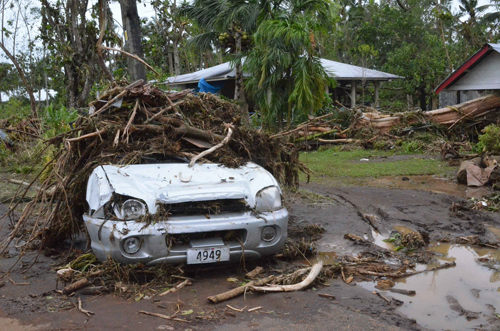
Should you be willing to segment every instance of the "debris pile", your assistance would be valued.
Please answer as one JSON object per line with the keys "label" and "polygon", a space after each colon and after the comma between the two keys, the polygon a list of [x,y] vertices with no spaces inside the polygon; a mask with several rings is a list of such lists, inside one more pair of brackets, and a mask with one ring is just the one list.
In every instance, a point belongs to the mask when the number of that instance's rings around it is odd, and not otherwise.
{"label": "debris pile", "polygon": [[[308,168],[298,160],[298,152],[294,144],[284,143],[282,139],[269,137],[264,132],[242,126],[239,106],[210,94],[191,94],[187,91],[167,94],[141,80],[127,86],[114,85],[90,104],[89,115],[78,119],[74,125],[74,129],[50,139],[47,146],[53,146],[53,156],[32,184],[40,177],[42,182],[37,198],[28,204],[7,238],[1,243],[0,252],[4,251],[12,241],[22,233],[27,233],[26,243],[39,238],[44,246],[50,246],[80,231],[82,216],[87,207],[85,197],[88,176],[96,166],[104,164],[136,164],[178,160],[219,163],[229,167],[238,167],[250,161],[257,163],[272,173],[280,183],[291,186],[298,186],[298,171],[309,172]],[[12,204],[8,216],[12,214],[19,204]],[[42,205],[42,211],[36,208]]]}
{"label": "debris pile", "polygon": [[[292,130],[281,132],[274,136],[286,137],[306,149],[327,144],[336,144],[355,143],[367,146],[373,146],[375,142],[386,140],[397,140],[414,132],[427,131],[436,131],[441,136],[456,136],[458,140],[462,140],[466,135],[475,136],[485,127],[489,124],[497,122],[500,112],[500,95],[492,94],[452,106],[430,111],[417,110],[397,113],[383,113],[371,108],[364,108],[348,109],[343,106],[332,113],[309,119]],[[445,155],[451,150],[452,156],[457,157],[457,150],[451,146],[446,146]]]}

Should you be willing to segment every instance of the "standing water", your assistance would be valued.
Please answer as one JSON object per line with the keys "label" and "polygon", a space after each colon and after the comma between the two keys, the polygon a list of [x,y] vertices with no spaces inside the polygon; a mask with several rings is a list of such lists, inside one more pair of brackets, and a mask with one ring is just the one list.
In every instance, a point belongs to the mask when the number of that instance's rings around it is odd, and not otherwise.
{"label": "standing water", "polygon": [[[427,328],[437,330],[475,330],[483,328],[493,330],[500,330],[499,323],[491,328],[491,324],[500,322],[496,309],[500,312],[500,251],[493,249],[486,249],[467,246],[433,243],[428,248],[436,253],[439,262],[434,265],[418,265],[417,270],[429,268],[445,262],[456,261],[456,267],[423,273],[413,276],[396,280],[395,289],[416,290],[416,296],[410,297],[400,294],[389,292],[385,294],[405,302],[398,310],[410,318],[415,318],[419,324]],[[385,248],[392,249],[391,244],[383,242],[381,236],[375,234],[375,243]],[[374,292],[376,283],[370,282],[363,282],[359,285]],[[457,308],[456,302],[464,309]],[[463,310],[470,311],[464,315]]]}

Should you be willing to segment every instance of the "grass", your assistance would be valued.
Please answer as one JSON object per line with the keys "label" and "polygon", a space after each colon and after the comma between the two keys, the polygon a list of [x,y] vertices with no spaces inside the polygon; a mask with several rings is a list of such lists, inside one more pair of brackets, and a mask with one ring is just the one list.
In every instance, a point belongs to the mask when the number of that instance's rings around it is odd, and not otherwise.
{"label": "grass", "polygon": [[[333,149],[319,151],[301,154],[300,159],[315,173],[311,178],[311,182],[322,182],[326,181],[341,182],[345,184],[356,184],[370,178],[386,176],[438,175],[446,176],[451,170],[445,163],[439,160],[408,155],[404,152],[397,154],[385,151],[369,150],[338,151]],[[396,160],[391,160],[391,157],[399,155],[407,155]],[[362,159],[368,159],[371,161],[365,162],[359,161]],[[377,162],[373,162],[373,157],[377,157]],[[382,159],[379,157],[387,157],[387,159]],[[306,180],[304,176],[301,180]]]}

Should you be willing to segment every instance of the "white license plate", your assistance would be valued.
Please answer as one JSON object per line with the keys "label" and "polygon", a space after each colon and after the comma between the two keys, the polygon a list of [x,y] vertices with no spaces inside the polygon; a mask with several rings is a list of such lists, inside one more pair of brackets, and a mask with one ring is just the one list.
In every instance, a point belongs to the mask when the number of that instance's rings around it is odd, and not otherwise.
{"label": "white license plate", "polygon": [[214,246],[216,247],[196,248],[187,250],[187,264],[216,263],[214,262],[229,261],[230,257],[229,248],[228,246]]}

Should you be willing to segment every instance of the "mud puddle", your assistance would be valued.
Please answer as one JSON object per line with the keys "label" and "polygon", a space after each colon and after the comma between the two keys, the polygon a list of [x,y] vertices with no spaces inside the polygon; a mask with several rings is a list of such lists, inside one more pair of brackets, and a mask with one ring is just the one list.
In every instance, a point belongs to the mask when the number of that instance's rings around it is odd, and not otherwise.
{"label": "mud puddle", "polygon": [[419,190],[428,191],[436,193],[443,193],[465,198],[479,198],[493,192],[489,187],[478,187],[480,188],[469,187],[460,184],[455,180],[450,180],[445,178],[428,175],[426,176],[389,176],[374,178],[369,184],[369,186],[394,188]]}
{"label": "mud puddle", "polygon": [[[390,292],[384,294],[405,302],[398,310],[410,318],[415,318],[420,325],[427,328],[437,330],[475,330],[484,328],[491,329],[498,329],[498,324],[492,327],[491,323],[498,323],[498,317],[494,314],[500,312],[500,251],[493,249],[486,249],[460,245],[454,245],[433,243],[428,248],[437,254],[439,260],[436,264],[452,261],[456,261],[456,267],[429,272],[397,280],[394,289],[416,290],[416,296],[412,297]],[[394,247],[389,243],[384,242],[382,236],[377,235],[374,242],[385,248],[393,249]],[[371,291],[379,290],[375,288],[376,283],[370,282],[363,282],[358,285]],[[416,265],[418,270],[424,270],[435,265]],[[458,310],[457,303],[461,306]],[[468,311],[464,315],[464,310]]]}

